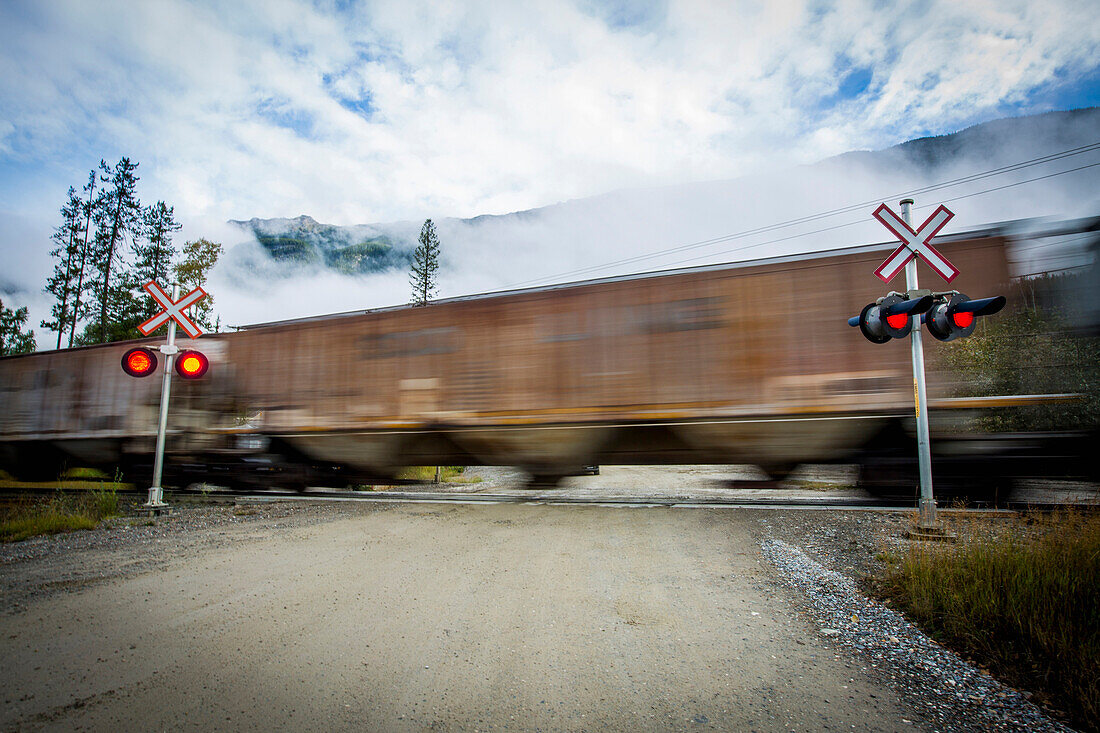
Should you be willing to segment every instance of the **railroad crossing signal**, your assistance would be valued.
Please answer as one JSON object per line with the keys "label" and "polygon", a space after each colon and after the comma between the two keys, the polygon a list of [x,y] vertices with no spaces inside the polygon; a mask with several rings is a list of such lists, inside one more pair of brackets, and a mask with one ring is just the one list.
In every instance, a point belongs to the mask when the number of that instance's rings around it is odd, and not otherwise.
{"label": "railroad crossing signal", "polygon": [[887,284],[915,257],[920,257],[948,282],[952,281],[960,272],[930,244],[932,238],[953,218],[954,214],[941,204],[931,216],[916,230],[883,203],[871,214],[877,219],[899,239],[902,243],[874,273]]}
{"label": "railroad crossing signal", "polygon": [[[173,286],[173,295],[169,296],[154,280],[142,286],[163,309],[137,327],[147,337],[165,323],[169,323],[168,342],[157,349],[168,358],[166,369],[172,369],[174,355],[179,354],[174,363],[177,374],[186,379],[197,379],[206,374],[209,368],[209,359],[199,351],[188,351],[181,353],[175,343],[175,325],[179,324],[191,338],[199,338],[205,331],[186,314],[187,309],[209,295],[199,286],[177,301],[178,286]],[[153,350],[145,347],[138,347],[128,351],[123,355],[122,368],[129,375],[135,377],[147,377],[157,370],[158,360]]]}
{"label": "railroad crossing signal", "polygon": [[[904,269],[906,276],[906,293],[892,293],[864,307],[859,316],[848,319],[849,326],[858,326],[865,337],[874,343],[884,343],[894,338],[911,337],[911,359],[913,374],[920,493],[917,537],[942,536],[942,530],[936,518],[936,507],[933,494],[927,400],[921,323],[925,322],[935,338],[946,341],[973,333],[975,317],[997,312],[1004,306],[1005,299],[1000,296],[973,302],[957,291],[938,293],[919,289],[916,257],[920,257],[949,283],[960,272],[931,245],[931,239],[955,216],[942,204],[914,231],[911,216],[913,198],[900,201],[901,217],[883,203],[871,214],[903,243],[874,272],[882,281],[888,282]],[[918,314],[923,314],[920,321],[911,320]]]}
{"label": "railroad crossing signal", "polygon": [[[161,399],[154,468],[153,480],[145,507],[153,512],[162,511],[166,506],[161,485],[172,369],[181,377],[188,380],[202,378],[209,369],[209,359],[200,352],[192,350],[181,351],[175,343],[175,336],[177,323],[193,339],[203,335],[203,329],[189,318],[185,311],[208,294],[199,286],[179,299],[179,286],[173,284],[171,297],[153,280],[143,287],[163,309],[154,316],[138,326],[139,330],[147,336],[164,324],[168,324],[167,342],[156,349],[166,357],[165,371],[162,378]],[[154,351],[146,347],[136,347],[126,352],[122,359],[122,369],[131,376],[142,377],[151,375],[157,369],[158,361]]]}

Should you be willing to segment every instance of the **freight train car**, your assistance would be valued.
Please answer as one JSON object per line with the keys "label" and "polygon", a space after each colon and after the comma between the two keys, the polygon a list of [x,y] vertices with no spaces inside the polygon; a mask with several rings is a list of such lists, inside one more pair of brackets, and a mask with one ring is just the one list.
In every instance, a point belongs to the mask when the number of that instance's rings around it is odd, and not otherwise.
{"label": "freight train car", "polygon": [[[214,468],[234,476],[260,466],[291,483],[309,482],[321,470],[348,477],[386,475],[405,465],[513,465],[544,479],[565,475],[586,464],[753,463],[778,476],[799,463],[848,460],[877,435],[912,411],[912,381],[906,344],[872,345],[845,321],[886,289],[872,274],[894,245],[880,244],[805,255],[684,269],[437,301],[422,307],[397,307],[252,326],[236,333],[205,336],[196,346],[209,354],[213,366],[205,379],[174,386],[169,445],[173,464],[195,481]],[[136,380],[121,373],[119,359],[130,343],[0,359],[0,464],[18,474],[65,457],[86,464],[142,466],[152,448],[159,379]],[[973,297],[1001,292],[1009,281],[1005,239],[994,230],[937,238],[937,247],[963,272],[952,285]],[[930,378],[932,397],[940,381]]]}

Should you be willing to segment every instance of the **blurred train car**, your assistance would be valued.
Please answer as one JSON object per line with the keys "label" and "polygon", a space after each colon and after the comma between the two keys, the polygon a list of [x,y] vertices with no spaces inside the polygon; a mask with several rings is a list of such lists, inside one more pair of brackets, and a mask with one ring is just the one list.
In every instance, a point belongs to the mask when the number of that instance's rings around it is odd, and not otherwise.
{"label": "blurred train car", "polygon": [[[387,475],[406,465],[513,465],[547,481],[589,464],[752,463],[779,477],[797,464],[849,461],[913,412],[913,389],[907,344],[873,345],[845,322],[887,289],[872,273],[896,244],[887,243],[805,255],[693,268],[443,300],[421,307],[396,307],[251,326],[237,333],[205,336],[195,345],[212,358],[207,378],[173,384],[169,448],[178,480],[257,480],[294,484]],[[0,359],[0,467],[17,474],[56,473],[58,460],[139,470],[150,463],[160,379],[131,379],[118,364],[130,342]],[[977,298],[1006,290],[1009,280],[1005,238],[995,229],[937,238],[937,246],[962,272],[951,286]],[[941,379],[928,379],[933,399]],[[923,272],[924,286],[933,285],[934,274]]]}

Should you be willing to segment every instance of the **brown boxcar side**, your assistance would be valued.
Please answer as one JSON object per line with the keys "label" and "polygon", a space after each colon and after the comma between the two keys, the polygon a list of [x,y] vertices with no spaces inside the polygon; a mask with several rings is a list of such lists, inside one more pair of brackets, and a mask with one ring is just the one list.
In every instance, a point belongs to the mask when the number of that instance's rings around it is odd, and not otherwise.
{"label": "brown boxcar side", "polygon": [[[169,446],[179,451],[185,441],[200,453],[208,437],[226,434],[241,414],[253,415],[249,427],[315,460],[382,474],[402,465],[479,463],[519,465],[532,472],[553,474],[587,463],[752,462],[777,471],[796,463],[837,459],[862,444],[884,421],[913,410],[908,344],[871,345],[845,320],[888,289],[871,274],[893,247],[885,244],[840,252],[710,267],[443,301],[428,305],[289,322],[205,337],[193,344],[211,356],[211,373],[197,383],[175,380]],[[111,464],[152,447],[160,378],[134,379],[123,374],[118,360],[134,342],[0,359],[0,464],[26,464],[26,456],[67,455],[77,462]],[[1009,281],[1004,241],[997,237],[958,236],[937,243],[962,273],[953,286],[975,297],[996,293]],[[933,274],[922,272],[925,287],[942,287]]]}

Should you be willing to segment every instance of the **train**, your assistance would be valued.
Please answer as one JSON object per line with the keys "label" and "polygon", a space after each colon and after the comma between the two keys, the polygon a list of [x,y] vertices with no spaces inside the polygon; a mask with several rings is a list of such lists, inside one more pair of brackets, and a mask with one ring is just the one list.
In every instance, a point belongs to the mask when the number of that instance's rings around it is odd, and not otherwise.
{"label": "train", "polygon": [[[846,321],[888,290],[873,274],[897,242],[443,299],[421,306],[398,306],[267,323],[178,343],[205,353],[212,364],[204,379],[174,381],[168,432],[165,484],[207,483],[295,487],[344,485],[384,480],[406,465],[506,465],[520,467],[537,485],[550,485],[583,466],[606,464],[753,464],[779,478],[801,463],[859,462],[885,486],[912,481],[896,470],[899,440],[904,454],[915,449],[912,442],[913,382],[907,343],[872,344]],[[157,428],[160,378],[134,379],[120,369],[120,356],[135,345],[159,345],[162,337],[0,358],[0,469],[27,479],[53,478],[61,465],[118,468],[134,479],[149,474]],[[950,287],[978,298],[1010,289],[1009,240],[1000,227],[937,237],[936,248],[962,272]],[[948,394],[953,376],[932,371],[928,378],[931,413],[936,419],[962,406]],[[926,351],[943,347],[929,338]],[[966,469],[971,480],[983,471]]]}

